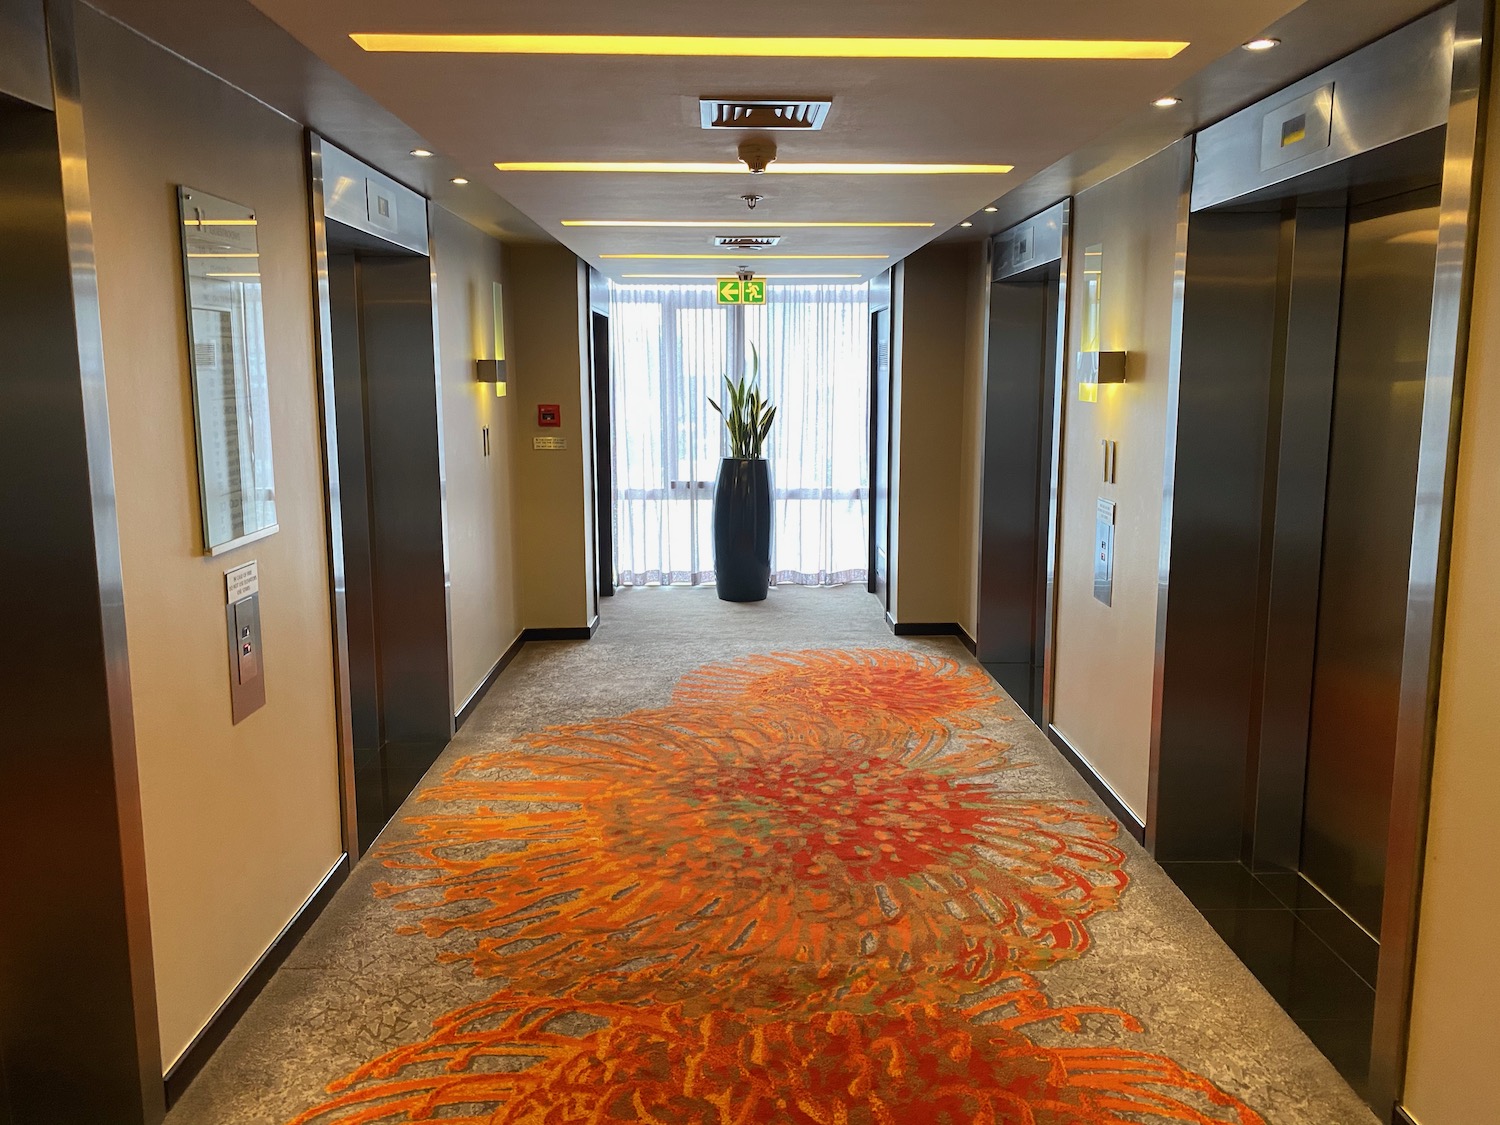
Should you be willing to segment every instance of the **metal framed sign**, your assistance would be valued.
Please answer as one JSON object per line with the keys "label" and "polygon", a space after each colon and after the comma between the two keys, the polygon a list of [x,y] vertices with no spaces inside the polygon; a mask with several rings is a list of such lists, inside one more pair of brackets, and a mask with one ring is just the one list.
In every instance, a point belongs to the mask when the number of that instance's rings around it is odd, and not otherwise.
{"label": "metal framed sign", "polygon": [[722,305],[754,304],[759,305],[766,303],[766,284],[764,278],[755,278],[743,281],[738,278],[718,278],[717,283],[717,302]]}

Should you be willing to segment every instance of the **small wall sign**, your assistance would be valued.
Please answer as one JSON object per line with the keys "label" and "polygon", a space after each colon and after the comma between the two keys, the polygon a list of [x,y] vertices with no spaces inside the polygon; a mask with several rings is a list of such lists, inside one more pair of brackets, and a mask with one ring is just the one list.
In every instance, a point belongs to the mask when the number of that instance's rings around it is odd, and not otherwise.
{"label": "small wall sign", "polygon": [[766,304],[766,285],[763,277],[743,281],[737,278],[717,278],[717,302],[722,305],[747,304]]}

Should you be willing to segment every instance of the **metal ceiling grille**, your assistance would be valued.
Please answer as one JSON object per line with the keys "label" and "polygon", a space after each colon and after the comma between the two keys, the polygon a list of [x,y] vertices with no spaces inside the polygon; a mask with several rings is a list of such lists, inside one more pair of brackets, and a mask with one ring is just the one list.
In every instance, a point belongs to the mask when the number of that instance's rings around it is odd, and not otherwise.
{"label": "metal ceiling grille", "polygon": [[775,247],[781,241],[782,235],[771,235],[749,236],[715,236],[713,242],[716,247],[749,250],[757,250]]}
{"label": "metal ceiling grille", "polygon": [[831,107],[831,100],[797,100],[785,99],[753,100],[704,98],[700,100],[702,127],[706,129],[821,130]]}

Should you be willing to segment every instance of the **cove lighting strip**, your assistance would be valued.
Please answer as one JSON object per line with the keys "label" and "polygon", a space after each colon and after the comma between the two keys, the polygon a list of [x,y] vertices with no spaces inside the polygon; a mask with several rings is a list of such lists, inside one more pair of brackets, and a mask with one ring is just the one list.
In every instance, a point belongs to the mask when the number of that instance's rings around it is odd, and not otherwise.
{"label": "cove lighting strip", "polygon": [[796,58],[1039,60],[1167,60],[1175,57],[1190,44],[1183,41],[1060,39],[982,39],[861,37],[804,37],[508,34],[354,33],[349,37],[366,52],[475,54]]}
{"label": "cove lighting strip", "polygon": [[932,222],[856,222],[852,221],[822,222],[811,221],[791,222],[756,221],[747,222],[735,219],[709,221],[667,220],[562,220],[563,227],[620,228],[766,229],[799,228],[933,228],[936,224]]}
{"label": "cove lighting strip", "polygon": [[598,256],[602,259],[664,260],[717,260],[730,261],[769,260],[889,260],[888,254],[763,254],[757,251],[752,251],[748,254],[696,253],[607,253]]}
{"label": "cove lighting strip", "polygon": [[[744,162],[618,162],[595,161],[545,161],[541,162],[497,162],[494,167],[503,172],[643,173],[706,174],[749,174]],[[905,163],[789,163],[773,162],[765,170],[766,174],[845,175],[918,175],[1007,174],[1015,167],[1009,164]]]}
{"label": "cove lighting strip", "polygon": [[[754,276],[758,279],[779,280],[861,280],[865,275],[861,274],[810,273],[764,274],[758,273]],[[620,276],[625,279],[694,280],[718,280],[720,274],[652,273],[626,273]]]}

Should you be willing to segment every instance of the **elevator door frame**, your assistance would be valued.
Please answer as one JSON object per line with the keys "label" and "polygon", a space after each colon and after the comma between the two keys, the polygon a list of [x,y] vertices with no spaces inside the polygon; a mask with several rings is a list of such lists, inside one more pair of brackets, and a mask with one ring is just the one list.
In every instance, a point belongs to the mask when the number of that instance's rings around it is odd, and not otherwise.
{"label": "elevator door frame", "polygon": [[[1491,12],[1483,0],[1459,0],[1214,127],[1222,131],[1244,125],[1243,150],[1263,151],[1261,121],[1293,98],[1337,79],[1342,94],[1363,87],[1372,104],[1355,108],[1334,136],[1328,157],[1289,162],[1292,170],[1258,171],[1264,158],[1246,155],[1240,167],[1254,169],[1243,190],[1254,192],[1314,168],[1333,173],[1356,139],[1382,145],[1439,124],[1446,127],[1434,294],[1428,343],[1395,753],[1395,762],[1370,1077],[1371,1102],[1381,1114],[1400,1104],[1412,994],[1421,877],[1430,790],[1458,437],[1473,281],[1473,241],[1477,223],[1477,155],[1491,43]],[[1171,363],[1154,696],[1148,846],[1156,850],[1169,611],[1174,598],[1171,563],[1183,357],[1180,336]],[[1199,176],[1193,194],[1194,210],[1214,206],[1239,194],[1203,171],[1205,148],[1199,135]],[[1439,120],[1408,129],[1413,104],[1405,83],[1426,83],[1425,98],[1440,81]],[[1407,58],[1451,59],[1451,66],[1393,68],[1371,63],[1399,37]],[[1173,314],[1182,325],[1184,293],[1180,283]],[[1186,270],[1186,248],[1179,262],[1179,278]]]}
{"label": "elevator door frame", "polygon": [[[452,615],[442,418],[441,363],[429,232],[428,201],[309,132],[307,148],[315,287],[313,306],[318,340],[319,398],[329,551],[329,577],[332,614],[343,844],[352,862],[361,855],[356,776],[346,546],[344,536],[343,490],[340,483],[333,319],[330,286],[330,220],[361,250],[406,254],[422,264],[427,278],[423,304],[432,311],[430,317],[435,469],[436,541],[426,544],[441,585],[443,638],[432,656],[440,660],[448,688],[441,719],[419,720],[434,730],[433,738],[451,739],[455,726],[452,701]],[[395,223],[383,227],[371,222],[363,206],[368,196],[382,193],[394,200]]]}
{"label": "elevator door frame", "polygon": [[[1062,441],[1065,410],[1071,199],[1065,199],[1050,209],[996,236],[991,245],[991,288],[986,331],[989,348],[985,377],[979,575],[975,637],[978,658],[1044,731],[1050,728]],[[1011,318],[1010,327],[1032,351],[1023,358],[1020,383],[1013,368],[1001,368],[996,346],[1002,316]],[[1020,409],[1020,421],[1002,406]],[[1018,469],[1024,479],[1012,488]]]}

